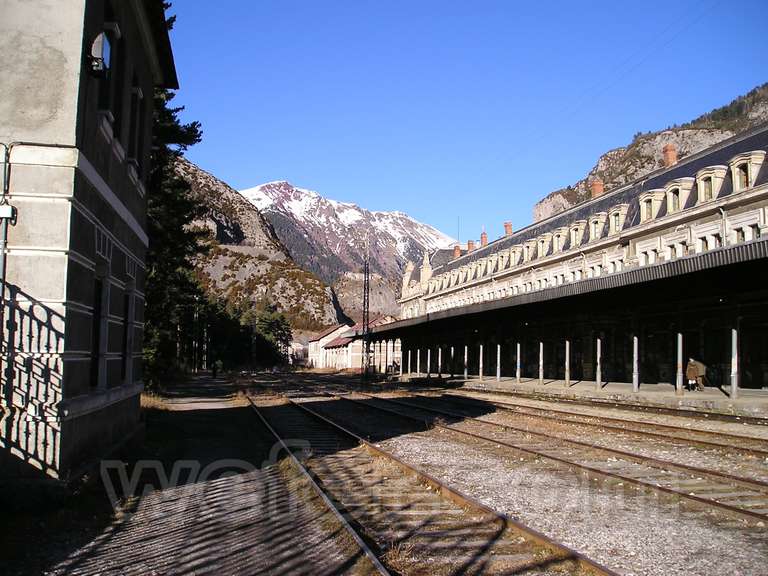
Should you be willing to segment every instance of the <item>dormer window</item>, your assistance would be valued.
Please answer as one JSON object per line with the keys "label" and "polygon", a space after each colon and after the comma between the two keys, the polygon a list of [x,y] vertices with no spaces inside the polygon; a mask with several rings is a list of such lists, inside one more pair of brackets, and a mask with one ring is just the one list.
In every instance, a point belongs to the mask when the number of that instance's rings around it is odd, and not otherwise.
{"label": "dormer window", "polygon": [[696,177],[698,189],[698,198],[697,203],[699,204],[713,200],[719,197],[723,182],[729,167],[722,165],[705,167],[697,172]]}
{"label": "dormer window", "polygon": [[561,234],[556,234],[553,241],[554,245],[554,250],[559,251],[562,249],[562,238]]}
{"label": "dormer window", "polygon": [[676,213],[684,209],[688,202],[689,195],[695,181],[694,178],[687,177],[676,179],[668,183],[665,189],[667,205],[667,213],[670,214]]}
{"label": "dormer window", "polygon": [[638,200],[641,208],[641,223],[650,221],[658,217],[661,206],[665,199],[666,193],[665,189],[653,189],[641,194]]}
{"label": "dormer window", "polygon": [[600,239],[603,235],[604,230],[607,219],[607,213],[601,212],[592,217],[590,221],[590,242],[595,241]]}
{"label": "dormer window", "polygon": [[609,234],[616,234],[620,232],[624,226],[625,221],[629,206],[628,204],[623,204],[612,207],[610,211],[609,226]]}
{"label": "dormer window", "polygon": [[732,183],[734,192],[740,192],[748,189],[754,185],[756,178],[765,159],[766,152],[763,150],[756,150],[737,155],[729,162],[732,176]]}
{"label": "dormer window", "polygon": [[583,239],[584,233],[587,227],[587,220],[580,220],[573,223],[570,229],[570,248],[572,249],[580,245]]}

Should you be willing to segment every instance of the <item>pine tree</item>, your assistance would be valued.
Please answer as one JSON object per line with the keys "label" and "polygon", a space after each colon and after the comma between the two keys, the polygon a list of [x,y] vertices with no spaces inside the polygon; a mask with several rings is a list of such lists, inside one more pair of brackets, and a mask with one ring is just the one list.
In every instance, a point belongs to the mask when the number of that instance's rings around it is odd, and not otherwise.
{"label": "pine tree", "polygon": [[178,117],[183,108],[169,106],[175,94],[158,88],[154,96],[154,103],[152,168],[149,178],[147,201],[147,219],[150,242],[147,258],[147,268],[144,351],[145,359],[145,379],[150,387],[157,385],[159,378],[166,377],[175,369],[181,368],[180,335],[187,332],[190,320],[194,321],[195,308],[205,301],[202,291],[192,273],[194,259],[204,248],[201,232],[190,228],[190,223],[200,215],[200,209],[189,196],[189,185],[174,172],[174,164],[188,147],[201,141],[202,134],[199,122],[182,124]]}

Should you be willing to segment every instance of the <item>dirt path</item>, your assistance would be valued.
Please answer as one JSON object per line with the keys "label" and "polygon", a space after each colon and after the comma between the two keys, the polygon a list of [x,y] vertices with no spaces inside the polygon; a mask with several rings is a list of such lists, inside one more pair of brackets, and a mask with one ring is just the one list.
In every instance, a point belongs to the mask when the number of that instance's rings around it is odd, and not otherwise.
{"label": "dirt path", "polygon": [[[278,574],[368,573],[371,568],[344,531],[309,488],[293,472],[286,460],[279,464],[269,457],[273,442],[242,398],[234,397],[235,388],[226,381],[200,378],[183,388],[172,390],[162,409],[151,410],[147,415],[147,440],[127,465],[128,482],[137,470],[138,496],[122,500],[122,509],[84,545],[74,546],[41,572],[52,575],[245,574]],[[119,490],[124,481],[116,471],[109,482]]]}

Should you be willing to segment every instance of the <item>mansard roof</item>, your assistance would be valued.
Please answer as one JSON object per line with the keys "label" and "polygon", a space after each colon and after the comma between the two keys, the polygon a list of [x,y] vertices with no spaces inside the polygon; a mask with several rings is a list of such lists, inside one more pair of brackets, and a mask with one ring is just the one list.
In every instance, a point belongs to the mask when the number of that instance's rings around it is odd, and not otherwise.
{"label": "mansard roof", "polygon": [[[509,236],[505,236],[471,252],[437,267],[433,266],[434,273],[439,274],[455,269],[495,253],[536,238],[545,233],[551,233],[562,227],[569,227],[579,220],[588,220],[597,213],[608,212],[617,205],[628,204],[629,208],[624,222],[623,231],[640,223],[639,196],[646,191],[663,188],[673,180],[686,177],[694,177],[699,170],[713,165],[728,165],[729,161],[738,154],[755,150],[768,150],[768,122],[749,131],[726,140],[700,152],[681,159],[678,163],[668,168],[662,168],[632,182],[595,198],[576,205],[565,211],[521,229]],[[754,182],[756,186],[768,181],[768,163],[762,167]],[[732,193],[731,178],[726,178],[718,197],[725,197]],[[697,196],[695,183],[692,190],[685,208],[695,204]],[[666,215],[666,203],[662,203],[658,216]],[[590,226],[584,230],[584,241],[589,240]]]}

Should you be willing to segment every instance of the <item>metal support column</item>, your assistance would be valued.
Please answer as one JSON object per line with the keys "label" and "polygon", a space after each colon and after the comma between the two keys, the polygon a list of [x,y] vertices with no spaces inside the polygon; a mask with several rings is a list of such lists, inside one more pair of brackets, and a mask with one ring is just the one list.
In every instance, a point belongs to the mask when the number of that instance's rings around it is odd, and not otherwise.
{"label": "metal support column", "polygon": [[570,340],[566,339],[565,342],[565,375],[564,373],[565,381],[565,386],[569,388],[571,383],[570,366]]}
{"label": "metal support column", "polygon": [[464,367],[463,375],[465,382],[468,378],[468,347],[466,344],[464,347],[464,358],[463,369]]}
{"label": "metal support column", "polygon": [[482,382],[483,378],[483,344],[479,344],[479,378]]}
{"label": "metal support column", "polygon": [[411,365],[411,351],[412,350],[408,349],[407,354],[407,361],[408,365],[407,367],[407,371],[409,378],[410,378],[412,374]]}
{"label": "metal support column", "polygon": [[639,337],[635,334],[633,337],[633,365],[632,380],[633,392],[635,393],[639,392]]}
{"label": "metal support column", "polygon": [[420,377],[421,372],[420,371],[420,349],[416,349],[416,371],[417,377]]}
{"label": "metal support column", "polygon": [[539,384],[542,385],[544,378],[544,348],[543,343],[544,342],[540,341],[539,346]]}
{"label": "metal support column", "polygon": [[731,330],[731,347],[732,351],[731,360],[731,372],[730,376],[731,386],[731,390],[730,395],[731,399],[736,399],[739,395],[739,370],[738,347],[738,328],[734,326]]}
{"label": "metal support column", "polygon": [[683,380],[684,376],[683,369],[683,336],[682,332],[677,332],[677,352],[676,375],[676,395],[683,395]]}
{"label": "metal support column", "polygon": [[600,337],[596,337],[596,389],[600,390],[602,387],[602,376],[601,355],[602,341]]}
{"label": "metal support column", "polygon": [[427,378],[431,378],[431,347],[427,349],[426,368],[427,366]]}
{"label": "metal support column", "polygon": [[516,382],[519,384],[521,381],[521,346],[520,342],[516,342]]}
{"label": "metal support column", "polygon": [[437,373],[438,377],[438,378],[442,378],[442,347],[438,347]]}
{"label": "metal support column", "polygon": [[501,344],[497,344],[497,353],[496,376],[496,382],[500,381],[501,375]]}
{"label": "metal support column", "polygon": [[450,346],[450,375],[453,379],[454,375],[455,369],[454,350],[454,346]]}

